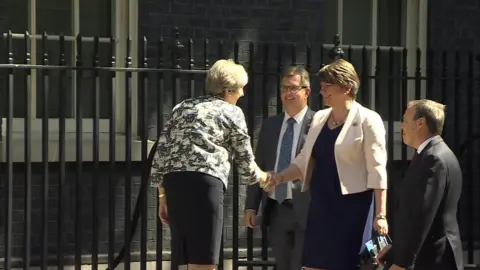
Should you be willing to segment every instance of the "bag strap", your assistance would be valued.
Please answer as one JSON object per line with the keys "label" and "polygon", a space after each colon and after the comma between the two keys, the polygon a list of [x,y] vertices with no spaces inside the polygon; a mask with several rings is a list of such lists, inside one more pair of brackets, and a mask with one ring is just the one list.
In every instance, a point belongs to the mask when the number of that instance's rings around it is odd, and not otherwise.
{"label": "bag strap", "polygon": [[[128,239],[128,242],[131,243],[134,237],[137,230],[138,220],[139,222],[140,215],[143,210],[141,202],[143,201],[145,196],[147,196],[147,182],[149,181],[149,177],[145,177],[147,178],[141,181],[140,187],[140,191],[138,196],[136,202],[132,218],[130,232],[130,239]],[[146,171],[145,170],[145,175],[149,175],[152,167],[155,154],[157,149],[158,143],[158,137],[149,153],[147,160],[147,166],[144,167]],[[118,266],[125,256],[126,252],[125,243],[124,245],[114,260],[113,267],[112,269],[108,268],[105,270],[114,270]]]}
{"label": "bag strap", "polygon": [[147,168],[150,173],[151,168],[153,164],[153,162],[157,148],[158,144],[158,137],[157,139],[153,145],[150,151],[147,159],[147,163],[149,166]]}

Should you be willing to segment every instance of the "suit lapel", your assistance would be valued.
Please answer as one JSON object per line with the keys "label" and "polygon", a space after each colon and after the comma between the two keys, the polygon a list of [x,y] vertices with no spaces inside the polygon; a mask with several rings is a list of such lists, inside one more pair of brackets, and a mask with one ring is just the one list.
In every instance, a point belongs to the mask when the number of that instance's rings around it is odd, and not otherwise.
{"label": "suit lapel", "polygon": [[[271,126],[271,140],[269,140],[270,145],[269,149],[273,149],[270,151],[268,151],[269,158],[267,159],[269,164],[272,169],[272,171],[275,166],[278,143],[280,139],[280,134],[284,118],[284,114],[278,114],[274,119]],[[309,109],[308,109],[303,120],[300,132],[296,149],[297,156],[303,147],[305,140],[306,135],[312,123],[313,115],[314,117],[315,112]],[[323,128],[324,120],[322,126]]]}
{"label": "suit lapel", "polygon": [[308,132],[314,113],[312,110],[308,109],[304,117],[300,131],[297,145],[296,150],[296,155],[298,155],[303,147],[305,140],[305,138]]}
{"label": "suit lapel", "polygon": [[352,125],[353,124],[357,114],[358,113],[359,105],[357,102],[354,102],[348,114],[344,124],[337,138],[336,143],[337,144],[342,144],[343,141],[349,129]]}
{"label": "suit lapel", "polygon": [[272,143],[275,145],[277,145],[279,140],[280,140],[280,136],[281,128],[283,123],[284,115],[282,114],[280,115],[278,115],[275,119],[273,133],[275,134],[271,134],[275,137],[273,138],[272,139]]}
{"label": "suit lapel", "polygon": [[[443,139],[439,136],[438,136],[428,143],[425,148],[421,151],[421,153],[417,155],[415,159],[411,161],[404,174],[404,175],[399,183],[399,188],[402,189],[405,184],[406,180],[411,179],[409,178],[414,178],[425,169],[422,165],[422,161],[424,156],[430,148],[439,143],[443,142]],[[395,197],[395,207],[398,207],[399,201],[399,196],[397,191],[397,195]]]}
{"label": "suit lapel", "polygon": [[273,123],[271,140],[269,140],[271,144],[270,146],[270,150],[268,151],[270,166],[273,170],[275,166],[277,150],[278,143],[280,139],[280,135],[281,129],[283,123],[284,115],[282,114],[278,114],[275,119]]}
{"label": "suit lapel", "polygon": [[421,157],[422,155],[423,157],[423,153],[427,152],[430,148],[439,143],[443,142],[443,139],[439,136],[437,136],[428,143],[417,158],[417,159]]}
{"label": "suit lapel", "polygon": [[443,139],[439,136],[429,142],[421,152],[421,153],[416,156],[415,159],[411,161],[411,163],[409,167],[409,169],[411,168],[413,169],[415,164],[420,164],[423,159],[423,157],[428,150],[435,145],[441,142],[443,142]]}
{"label": "suit lapel", "polygon": [[321,111],[322,113],[321,115],[316,117],[312,119],[311,124],[311,133],[312,131],[311,137],[316,139],[323,128],[331,112],[331,108],[327,108],[327,109]]}

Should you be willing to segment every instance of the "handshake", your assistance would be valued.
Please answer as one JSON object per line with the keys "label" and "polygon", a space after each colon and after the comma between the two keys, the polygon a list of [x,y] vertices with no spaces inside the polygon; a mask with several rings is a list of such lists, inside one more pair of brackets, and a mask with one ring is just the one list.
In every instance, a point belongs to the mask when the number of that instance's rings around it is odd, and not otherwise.
{"label": "handshake", "polygon": [[265,172],[262,176],[259,182],[260,187],[266,191],[267,192],[271,191],[279,184],[284,182],[283,180],[283,176],[277,173],[271,172]]}

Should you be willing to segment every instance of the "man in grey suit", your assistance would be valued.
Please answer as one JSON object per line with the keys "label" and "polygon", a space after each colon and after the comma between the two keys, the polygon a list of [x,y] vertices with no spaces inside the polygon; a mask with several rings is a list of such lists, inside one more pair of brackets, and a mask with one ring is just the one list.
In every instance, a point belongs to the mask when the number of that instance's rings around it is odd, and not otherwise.
{"label": "man in grey suit", "polygon": [[[311,91],[308,71],[301,67],[291,67],[286,69],[281,78],[281,99],[285,113],[267,118],[263,121],[256,150],[256,161],[262,170],[279,172],[286,168],[301,150],[311,122],[314,112],[308,108],[307,103]],[[262,206],[263,226],[269,226],[269,234],[277,265],[277,270],[293,270],[301,269],[301,260],[305,225],[308,209],[309,197],[308,193],[300,193],[302,183],[298,180],[277,186],[274,190],[268,193],[262,190],[258,184],[249,186],[247,190],[245,218],[246,225],[252,229],[255,225],[255,220],[261,202]]]}

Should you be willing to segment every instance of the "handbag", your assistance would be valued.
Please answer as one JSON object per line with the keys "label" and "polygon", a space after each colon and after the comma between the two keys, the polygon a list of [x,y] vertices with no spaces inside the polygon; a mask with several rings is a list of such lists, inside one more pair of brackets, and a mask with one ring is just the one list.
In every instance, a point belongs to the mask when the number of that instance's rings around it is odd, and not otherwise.
{"label": "handbag", "polygon": [[359,270],[379,270],[384,268],[376,263],[376,258],[378,254],[381,250],[387,246],[393,243],[388,235],[384,236],[379,235],[378,233],[374,231],[371,238],[364,246],[361,251],[359,255]]}

